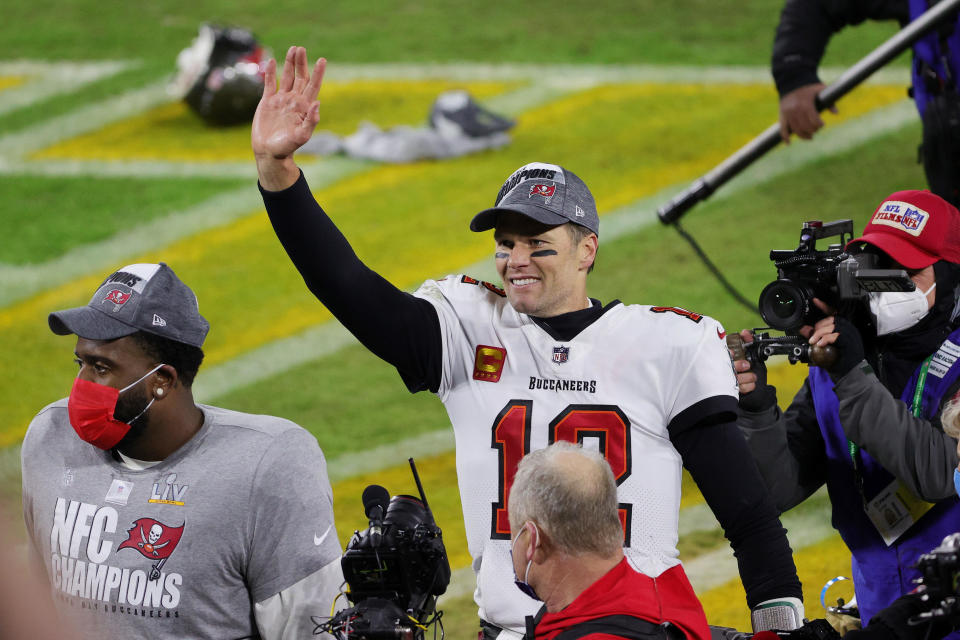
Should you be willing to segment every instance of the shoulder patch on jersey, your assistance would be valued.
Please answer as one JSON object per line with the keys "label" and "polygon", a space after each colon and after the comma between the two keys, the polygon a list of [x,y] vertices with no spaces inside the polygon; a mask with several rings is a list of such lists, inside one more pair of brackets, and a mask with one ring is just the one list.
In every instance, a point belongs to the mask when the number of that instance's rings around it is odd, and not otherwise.
{"label": "shoulder patch on jersey", "polygon": [[504,366],[507,353],[505,348],[486,345],[477,345],[475,355],[475,363],[473,377],[475,380],[484,381],[495,383],[499,381]]}
{"label": "shoulder patch on jersey", "polygon": [[703,315],[682,308],[669,306],[651,306],[650,311],[654,313],[672,313],[687,318],[695,323],[699,323],[703,319]]}
{"label": "shoulder patch on jersey", "polygon": [[465,275],[461,277],[461,283],[473,285],[481,286],[501,297],[506,297],[505,291],[501,288],[488,282],[475,279]]}

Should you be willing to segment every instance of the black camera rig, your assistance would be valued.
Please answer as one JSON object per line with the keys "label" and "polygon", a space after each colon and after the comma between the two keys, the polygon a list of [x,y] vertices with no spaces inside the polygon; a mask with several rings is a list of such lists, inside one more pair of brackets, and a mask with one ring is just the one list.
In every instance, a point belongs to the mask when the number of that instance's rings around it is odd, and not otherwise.
{"label": "black camera rig", "polygon": [[353,606],[339,612],[331,618],[314,617],[315,633],[329,633],[339,640],[422,640],[425,631],[432,625],[439,626],[439,638],[443,639],[442,612],[436,610],[437,598],[446,591],[451,573],[440,529],[435,523],[412,458],[409,462],[420,496],[398,495],[390,498],[388,491],[379,485],[368,485],[363,494],[363,504],[371,525],[364,532],[355,531],[341,560],[345,581],[349,588],[346,594]]}
{"label": "black camera rig", "polygon": [[947,619],[953,629],[960,627],[960,531],[945,537],[939,546],[927,553],[921,555],[916,565],[922,576],[918,581],[923,587],[923,600],[932,604],[932,608],[912,618],[910,624],[921,624],[932,619]]}
{"label": "black camera rig", "polygon": [[[800,327],[814,324],[826,315],[813,302],[815,297],[842,314],[854,304],[865,302],[872,292],[912,291],[916,286],[903,269],[877,269],[882,256],[869,250],[851,254],[844,249],[853,237],[853,220],[844,219],[831,222],[811,221],[803,223],[797,248],[793,250],[771,250],[770,255],[779,276],[761,291],[758,304],[761,317],[769,326],[754,329],[754,342],[745,345],[737,335],[730,336],[728,344],[735,354],[735,359],[747,359],[753,362],[764,361],[772,355],[787,355],[791,364],[800,362],[829,367],[837,356],[834,348],[811,347],[799,334]],[[823,250],[817,250],[817,240],[838,237],[840,241]],[[771,336],[765,329],[784,331],[784,336]]]}

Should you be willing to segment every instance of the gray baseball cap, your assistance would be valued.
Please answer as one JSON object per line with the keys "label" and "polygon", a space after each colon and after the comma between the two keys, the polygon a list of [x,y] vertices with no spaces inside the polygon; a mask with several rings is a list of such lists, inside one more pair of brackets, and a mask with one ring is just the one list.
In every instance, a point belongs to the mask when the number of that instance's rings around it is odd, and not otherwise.
{"label": "gray baseball cap", "polygon": [[123,267],[106,278],[86,306],[50,313],[48,319],[51,330],[58,335],[74,334],[87,339],[112,340],[142,331],[201,348],[209,329],[209,323],[200,315],[196,296],[165,263],[153,264],[134,264]]}
{"label": "gray baseball cap", "polygon": [[599,220],[594,198],[584,182],[573,173],[557,165],[542,163],[530,163],[516,170],[503,184],[497,196],[494,207],[476,214],[470,224],[470,229],[477,232],[495,228],[499,213],[512,212],[521,214],[548,225],[558,225],[570,222],[580,225],[599,235]]}

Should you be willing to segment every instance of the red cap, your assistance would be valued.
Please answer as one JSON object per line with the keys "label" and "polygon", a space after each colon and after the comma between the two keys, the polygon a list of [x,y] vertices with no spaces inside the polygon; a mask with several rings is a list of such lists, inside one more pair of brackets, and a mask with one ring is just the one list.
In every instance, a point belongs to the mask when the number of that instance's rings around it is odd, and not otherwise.
{"label": "red cap", "polygon": [[847,248],[858,242],[864,242],[879,248],[905,268],[918,269],[926,267],[940,260],[945,260],[952,263],[960,263],[960,210],[927,190],[907,190],[893,193],[879,205],[861,236],[848,243]]}

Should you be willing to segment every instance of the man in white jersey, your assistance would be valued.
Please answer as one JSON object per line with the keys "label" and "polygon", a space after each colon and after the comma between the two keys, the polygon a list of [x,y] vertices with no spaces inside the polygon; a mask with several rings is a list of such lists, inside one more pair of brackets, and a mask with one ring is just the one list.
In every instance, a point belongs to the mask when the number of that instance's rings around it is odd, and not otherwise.
{"label": "man in white jersey", "polygon": [[496,264],[505,288],[460,275],[427,282],[413,295],[400,291],[364,265],[314,199],[292,155],[308,139],[319,118],[317,97],[326,63],[321,59],[310,74],[304,48],[290,47],[278,91],[275,62],[268,64],[265,91],[254,120],[252,136],[261,192],[276,233],[310,289],[367,348],[396,367],[411,391],[431,390],[444,402],[455,432],[458,475],[469,547],[477,577],[476,599],[486,636],[513,637],[523,631],[525,616],[535,614],[539,603],[513,590],[507,498],[518,462],[526,453],[558,440],[578,441],[605,454],[618,484],[625,552],[633,569],[654,578],[680,563],[677,548],[681,466],[688,467],[732,542],[757,628],[793,628],[802,622],[801,592],[786,536],[736,424],[737,386],[719,323],[707,317],[678,308],[601,303],[588,297],[585,284],[598,250],[599,219],[591,192],[575,174],[554,164],[531,163],[514,172],[501,187],[494,207],[475,216],[469,226],[473,231],[495,230]]}
{"label": "man in white jersey", "polygon": [[31,545],[49,580],[58,612],[85,638],[258,638],[282,640],[315,637],[312,616],[327,616],[342,579],[339,544],[333,518],[332,495],[324,458],[315,438],[293,422],[269,416],[250,415],[194,403],[191,386],[203,357],[201,348],[210,325],[199,313],[196,297],[165,263],[127,265],[107,277],[86,306],[50,313],[49,326],[58,335],[76,334],[75,358],[80,368],[69,397],[45,407],[32,422],[22,444],[23,508]]}

